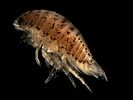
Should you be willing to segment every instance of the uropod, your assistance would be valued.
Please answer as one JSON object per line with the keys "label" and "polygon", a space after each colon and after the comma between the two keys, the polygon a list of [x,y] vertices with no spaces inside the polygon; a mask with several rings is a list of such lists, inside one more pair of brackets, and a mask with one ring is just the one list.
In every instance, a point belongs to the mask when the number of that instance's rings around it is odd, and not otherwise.
{"label": "uropod", "polygon": [[84,80],[82,76],[79,74],[83,74],[93,76],[97,78],[100,76],[107,80],[106,74],[105,73],[96,61],[92,55],[85,41],[84,40],[82,35],[76,27],[68,20],[63,16],[53,11],[45,10],[31,10],[33,11],[28,11],[20,15],[13,23],[13,24],[17,30],[19,30],[23,31],[27,34],[25,38],[25,40],[28,44],[34,46],[32,47],[36,48],[35,53],[35,59],[37,63],[40,67],[41,64],[38,55],[39,49],[41,52],[42,56],[47,64],[48,65],[52,66],[51,72],[50,73],[48,77],[45,81],[45,83],[48,83],[56,73],[60,70],[66,74],[72,83],[75,88],[77,86],[76,85],[72,77],[73,76],[75,76],[85,87],[91,91],[91,90]]}

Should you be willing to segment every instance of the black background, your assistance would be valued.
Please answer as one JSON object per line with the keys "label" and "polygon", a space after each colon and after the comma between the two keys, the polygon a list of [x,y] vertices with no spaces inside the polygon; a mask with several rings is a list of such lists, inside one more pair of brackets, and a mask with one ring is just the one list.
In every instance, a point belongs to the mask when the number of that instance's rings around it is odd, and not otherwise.
{"label": "black background", "polygon": [[[2,31],[1,36],[1,41],[2,39],[1,46],[3,51],[4,57],[1,58],[6,62],[1,61],[4,63],[3,68],[5,68],[4,77],[3,93],[7,94],[5,97],[25,98],[27,97],[32,98],[53,99],[51,98],[58,99],[83,99],[81,100],[88,99],[109,99],[107,98],[113,99],[124,96],[128,92],[124,79],[126,79],[122,70],[124,70],[123,63],[124,63],[121,59],[123,54],[119,48],[121,43],[119,38],[123,35],[120,32],[121,16],[119,15],[123,10],[120,3],[114,2],[90,2],[82,0],[77,1],[75,0],[32,0],[18,0],[14,1],[3,1],[1,11],[1,27]],[[45,9],[55,11],[63,15],[68,19],[79,29],[88,45],[92,53],[95,58],[105,71],[107,75],[109,81],[107,82],[101,79],[102,78],[97,79],[93,77],[88,76],[84,76],[86,81],[92,90],[93,91],[92,95],[77,79],[74,78],[78,88],[73,88],[73,87],[68,78],[61,72],[58,73],[58,77],[52,80],[47,84],[43,84],[48,75],[50,69],[46,67],[45,63],[42,59],[42,67],[39,67],[36,63],[34,57],[34,51],[35,49],[28,45],[27,45],[21,41],[21,32],[15,30],[12,24],[15,19],[21,14],[27,11],[36,9]]]}

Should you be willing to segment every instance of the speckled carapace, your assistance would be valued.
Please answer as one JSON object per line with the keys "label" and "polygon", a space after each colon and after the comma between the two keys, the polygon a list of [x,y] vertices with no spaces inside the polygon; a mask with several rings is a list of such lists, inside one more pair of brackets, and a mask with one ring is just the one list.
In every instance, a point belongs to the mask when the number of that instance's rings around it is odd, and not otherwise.
{"label": "speckled carapace", "polygon": [[16,29],[26,32],[27,34],[26,40],[28,44],[32,45],[35,49],[36,47],[35,53],[35,57],[36,61],[40,66],[40,62],[38,58],[38,53],[40,49],[42,54],[42,57],[46,58],[45,59],[46,63],[52,66],[53,66],[51,71],[48,77],[45,82],[46,83],[55,75],[58,70],[60,70],[64,72],[68,77],[74,86],[75,87],[76,87],[75,83],[71,75],[75,76],[75,77],[81,81],[83,85],[85,85],[91,92],[91,90],[84,80],[81,76],[80,74],[92,75],[93,76],[97,78],[99,77],[97,76],[101,76],[107,80],[105,73],[97,63],[94,59],[90,51],[81,34],[75,26],[63,16],[53,11],[45,10],[31,10],[33,11],[28,11],[19,16],[14,22],[13,25],[14,25]]}

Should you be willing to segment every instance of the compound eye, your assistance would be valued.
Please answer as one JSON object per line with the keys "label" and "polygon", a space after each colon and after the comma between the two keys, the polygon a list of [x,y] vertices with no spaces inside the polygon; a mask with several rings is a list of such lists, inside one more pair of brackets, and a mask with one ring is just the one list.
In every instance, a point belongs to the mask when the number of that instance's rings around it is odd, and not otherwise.
{"label": "compound eye", "polygon": [[21,17],[19,17],[18,20],[18,24],[21,25],[24,21],[25,20]]}

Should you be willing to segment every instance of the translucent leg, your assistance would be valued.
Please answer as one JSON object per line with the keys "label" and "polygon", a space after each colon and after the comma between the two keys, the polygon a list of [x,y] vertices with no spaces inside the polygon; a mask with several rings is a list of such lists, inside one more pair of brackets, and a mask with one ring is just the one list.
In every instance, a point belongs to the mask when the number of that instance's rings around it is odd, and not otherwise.
{"label": "translucent leg", "polygon": [[52,66],[45,58],[45,63],[48,68],[50,68],[50,66]]}
{"label": "translucent leg", "polygon": [[47,52],[47,50],[43,47],[42,46],[42,50],[41,50],[43,58],[44,58],[47,66],[49,67],[51,64],[51,67],[54,63],[53,60],[52,60],[49,52]]}
{"label": "translucent leg", "polygon": [[[64,75],[67,75],[70,81],[74,87],[75,88],[76,88],[76,84],[75,84],[74,80],[69,72],[66,67],[62,66],[59,68],[63,70],[62,71],[66,74]],[[64,63],[64,65],[65,65],[65,64]]]}
{"label": "translucent leg", "polygon": [[76,88],[76,85],[71,75],[71,74],[68,73],[67,75],[72,84],[73,84],[74,88]]}
{"label": "translucent leg", "polygon": [[38,47],[35,51],[35,59],[38,65],[41,66],[40,61],[38,57],[38,53],[40,48]]}
{"label": "translucent leg", "polygon": [[45,81],[45,84],[49,82],[55,75],[57,71],[55,68],[52,68],[52,69],[49,74],[49,75]]}
{"label": "translucent leg", "polygon": [[35,53],[35,59],[38,65],[41,66],[40,59],[39,61],[38,55],[39,51],[42,46],[42,43],[44,42],[40,42],[39,46],[36,48]]}
{"label": "translucent leg", "polygon": [[70,73],[72,73],[75,77],[81,81],[84,86],[85,84],[86,89],[87,88],[91,93],[92,91],[89,87],[85,82],[83,78],[79,76],[77,72],[73,70],[71,69],[73,68],[67,67]]}

